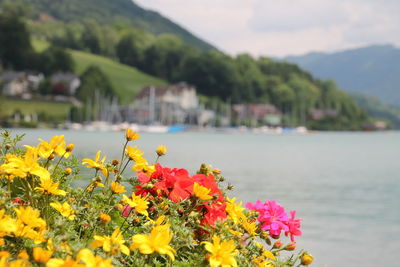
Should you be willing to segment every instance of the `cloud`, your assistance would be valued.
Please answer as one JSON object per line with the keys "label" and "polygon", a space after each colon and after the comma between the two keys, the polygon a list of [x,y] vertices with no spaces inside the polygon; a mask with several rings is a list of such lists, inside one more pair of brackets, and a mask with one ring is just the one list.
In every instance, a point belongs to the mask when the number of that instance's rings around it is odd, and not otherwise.
{"label": "cloud", "polygon": [[346,9],[341,1],[302,0],[278,0],[258,0],[253,9],[254,13],[249,22],[249,27],[254,30],[262,32],[266,31],[271,32],[292,31],[323,27],[328,28],[348,22],[348,15]]}
{"label": "cloud", "polygon": [[312,51],[333,51],[379,43],[391,43],[400,46],[400,36],[398,32],[400,25],[400,0],[394,0],[238,0],[136,0],[139,4],[156,10],[170,18],[203,39],[232,54],[247,52],[256,55],[263,55],[282,56],[290,54],[300,54]]}

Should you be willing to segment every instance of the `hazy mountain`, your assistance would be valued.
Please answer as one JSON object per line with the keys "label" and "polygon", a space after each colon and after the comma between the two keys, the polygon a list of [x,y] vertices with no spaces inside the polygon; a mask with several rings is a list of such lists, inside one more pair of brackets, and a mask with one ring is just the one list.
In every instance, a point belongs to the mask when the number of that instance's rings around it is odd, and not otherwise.
{"label": "hazy mountain", "polygon": [[391,123],[392,128],[400,129],[400,106],[395,106],[384,103],[379,99],[375,97],[370,96],[359,93],[350,93],[350,97],[361,107],[373,118],[380,120],[385,120]]}
{"label": "hazy mountain", "polygon": [[376,45],[372,46],[333,53],[311,53],[301,56],[294,56],[286,57],[284,60],[298,64],[319,78],[335,80],[341,89],[351,92],[357,92],[375,96],[390,104],[400,105],[400,49],[390,45]]}
{"label": "hazy mountain", "polygon": [[[67,22],[78,21],[93,19],[100,24],[112,24],[118,22],[130,24],[154,34],[169,33],[177,35],[185,42],[203,50],[215,49],[213,46],[195,36],[187,30],[156,12],[142,8],[136,4],[131,0],[24,0],[33,6],[34,12],[38,13],[47,14],[58,20]],[[0,0],[2,2],[7,0]]]}

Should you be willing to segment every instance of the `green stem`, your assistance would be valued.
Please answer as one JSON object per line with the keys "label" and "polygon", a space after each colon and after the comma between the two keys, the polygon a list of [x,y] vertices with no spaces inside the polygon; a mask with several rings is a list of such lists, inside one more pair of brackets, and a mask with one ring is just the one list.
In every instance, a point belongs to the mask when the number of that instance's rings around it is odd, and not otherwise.
{"label": "green stem", "polygon": [[120,172],[123,160],[124,160],[125,152],[126,147],[129,141],[127,140],[124,145],[122,152],[121,159],[118,170],[118,172]]}
{"label": "green stem", "polygon": [[121,176],[122,174],[126,168],[128,164],[131,160],[132,159],[128,159],[128,160],[125,165],[121,172],[120,173]]}
{"label": "green stem", "polygon": [[[133,209],[132,207],[128,214],[125,218],[125,219],[121,225],[120,227],[122,230],[122,228],[129,217]],[[125,232],[127,228],[130,228],[128,227],[122,232],[124,233]]]}
{"label": "green stem", "polygon": [[67,152],[64,152],[64,153],[60,158],[55,167],[51,176],[53,177],[57,168],[59,164],[63,158],[64,156]]}

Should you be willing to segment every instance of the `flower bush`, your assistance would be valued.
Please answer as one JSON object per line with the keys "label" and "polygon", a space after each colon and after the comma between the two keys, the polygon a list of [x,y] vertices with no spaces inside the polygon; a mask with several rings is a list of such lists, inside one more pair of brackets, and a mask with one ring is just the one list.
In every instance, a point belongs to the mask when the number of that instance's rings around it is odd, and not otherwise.
{"label": "flower bush", "polygon": [[[302,250],[294,254],[296,247],[294,238],[301,235],[300,220],[295,218],[295,211],[290,211],[290,218],[283,207],[273,201],[247,203],[246,208],[235,198],[229,198],[226,193],[232,186],[223,187],[224,179],[219,170],[203,164],[196,174],[191,175],[187,170],[162,166],[158,160],[168,152],[165,146],[160,146],[155,150],[155,163],[150,163],[139,148],[130,144],[139,138],[139,134],[127,129],[120,159],[108,160],[99,150],[93,159],[84,159],[80,162],[72,154],[75,145],[66,143],[64,136],[55,136],[48,141],[40,140],[37,146],[19,146],[22,136],[11,137],[8,131],[3,132],[0,153],[0,266],[212,266],[289,266],[310,265],[314,257]],[[70,184],[78,178],[88,182],[84,188],[75,187]],[[84,167],[91,169],[91,174],[80,177]]]}

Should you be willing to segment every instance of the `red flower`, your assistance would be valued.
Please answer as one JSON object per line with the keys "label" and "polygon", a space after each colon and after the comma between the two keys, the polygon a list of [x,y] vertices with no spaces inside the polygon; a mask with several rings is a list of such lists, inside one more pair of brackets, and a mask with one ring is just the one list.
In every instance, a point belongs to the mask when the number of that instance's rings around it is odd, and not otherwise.
{"label": "red flower", "polygon": [[217,183],[216,183],[213,175],[211,174],[207,176],[203,174],[197,174],[192,177],[194,180],[194,181],[203,186],[211,190],[209,194],[210,195],[212,196],[217,195],[217,201],[221,202],[225,201],[225,199],[222,193],[218,187]]}
{"label": "red flower", "polygon": [[202,222],[212,226],[215,225],[216,221],[225,219],[227,215],[226,214],[226,203],[221,203],[223,204],[213,204],[209,206],[205,206],[207,210],[207,213],[206,213]]}
{"label": "red flower", "polygon": [[18,198],[14,198],[12,202],[12,203],[17,204],[21,206],[25,203],[24,202],[21,198],[16,197]]}

